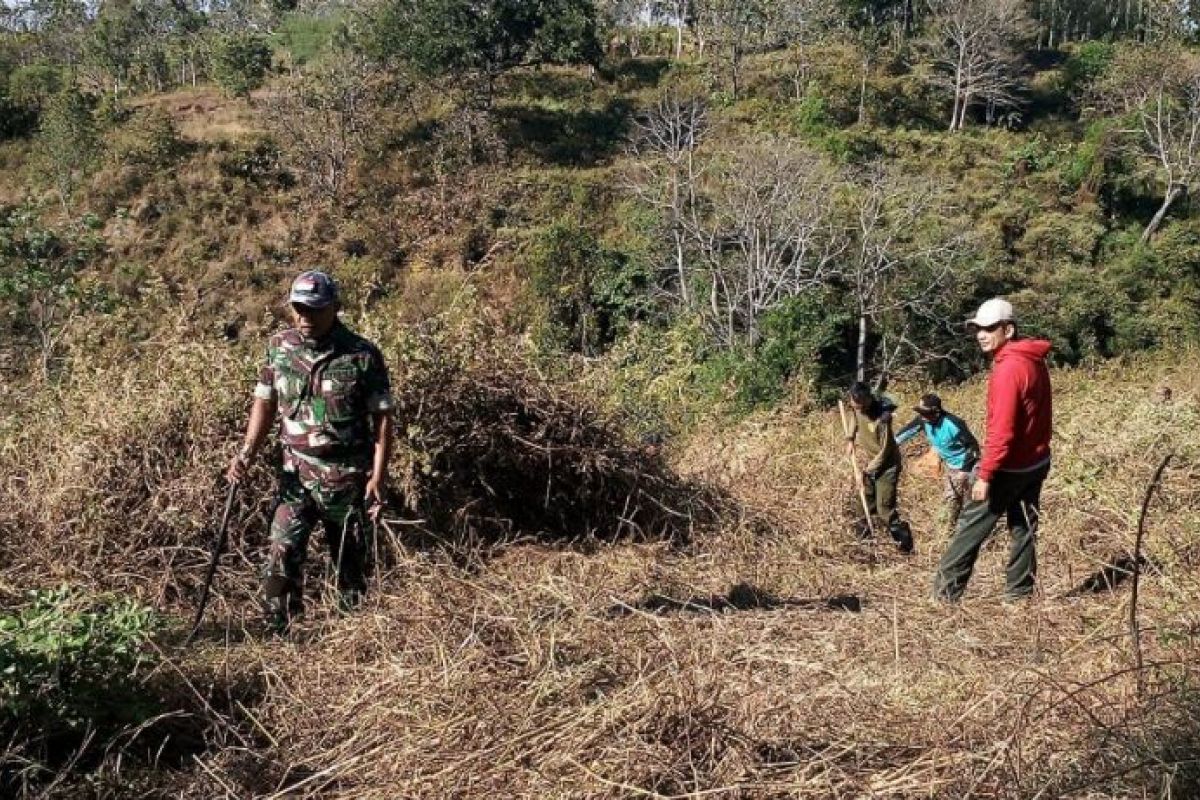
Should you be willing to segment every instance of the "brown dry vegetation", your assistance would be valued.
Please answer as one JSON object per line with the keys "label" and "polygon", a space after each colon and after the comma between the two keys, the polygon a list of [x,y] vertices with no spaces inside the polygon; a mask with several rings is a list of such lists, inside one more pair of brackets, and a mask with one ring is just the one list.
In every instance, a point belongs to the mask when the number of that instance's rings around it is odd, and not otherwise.
{"label": "brown dry vegetation", "polygon": [[[256,133],[261,133],[265,130],[249,102],[227,97],[216,86],[202,85],[194,88],[186,88],[139,98],[130,105],[135,108],[149,107],[159,109],[171,115],[183,136],[189,139],[211,143],[234,140]],[[263,92],[254,92],[251,99],[261,99]]]}
{"label": "brown dry vegetation", "polygon": [[[345,618],[314,595],[309,616],[287,641],[261,641],[251,598],[269,498],[270,470],[261,464],[241,498],[205,634],[190,650],[163,641],[164,665],[147,686],[165,685],[182,715],[151,727],[141,738],[170,742],[155,773],[113,754],[91,783],[54,787],[59,796],[268,797],[1075,797],[1192,796],[1199,788],[1200,711],[1194,701],[1200,544],[1194,470],[1200,359],[1195,355],[1055,373],[1058,453],[1045,500],[1040,594],[1025,605],[1001,604],[1003,534],[986,551],[964,604],[948,609],[926,597],[942,541],[934,521],[939,492],[932,481],[908,473],[901,494],[917,534],[918,555],[903,559],[886,544],[856,542],[845,515],[849,479],[837,441],[836,415],[788,408],[678,443],[668,466],[646,457],[571,387],[546,385],[513,353],[458,318],[415,332],[390,325],[400,304],[386,300],[358,323],[382,343],[397,372],[407,432],[393,467],[408,496],[379,538],[383,555],[366,608]],[[187,332],[183,312],[177,334],[91,359],[58,388],[22,384],[0,418],[0,589],[8,606],[22,589],[70,582],[133,593],[184,620],[190,611],[223,490],[219,477],[243,420],[255,353]],[[1130,551],[1142,492],[1156,462],[1170,448],[1180,453],[1151,512],[1140,610],[1146,689],[1139,698],[1128,633],[1128,588],[1067,596],[1089,576]],[[979,424],[981,381],[946,393],[947,405]],[[680,538],[668,529],[686,518],[703,521]],[[1175,390],[1171,403],[1159,403],[1154,390],[1164,382]]]}
{"label": "brown dry vegetation", "polygon": [[[163,177],[126,183],[111,169],[96,176],[93,200],[106,211],[104,271],[130,301],[114,314],[79,323],[64,342],[60,380],[46,384],[0,375],[0,608],[16,607],[23,589],[68,583],[131,594],[168,612],[179,624],[160,645],[164,665],[146,681],[178,713],[113,748],[94,777],[49,786],[49,796],[156,797],[1185,797],[1200,794],[1200,710],[1195,702],[1200,542],[1196,481],[1200,355],[1193,352],[1056,373],[1056,464],[1046,490],[1039,596],[1017,607],[1001,604],[1004,533],[986,550],[964,604],[950,609],[927,599],[942,541],[936,482],[906,472],[901,497],[917,535],[917,556],[903,559],[886,544],[856,541],[846,511],[853,501],[834,414],[799,401],[732,426],[713,422],[671,446],[666,464],[648,455],[598,408],[610,403],[603,365],[572,380],[544,379],[501,327],[521,312],[518,223],[483,244],[488,275],[464,255],[472,223],[494,208],[559,208],[572,187],[545,173],[454,176],[453,207],[404,160],[371,167],[409,190],[342,214],[305,204],[301,192],[224,174],[230,142],[255,124],[247,110],[203,90],[156,98],[197,148]],[[273,481],[266,458],[241,493],[203,637],[189,650],[177,646],[201,581],[224,491],[220,474],[239,437],[263,335],[276,324],[274,299],[299,264],[335,263],[358,328],[384,346],[404,408],[393,478],[401,497],[380,537],[381,561],[366,608],[342,617],[314,590],[309,615],[287,641],[263,641],[252,599]],[[1130,553],[1142,491],[1159,458],[1172,448],[1180,454],[1151,510],[1140,611],[1145,691],[1140,697],[1128,630],[1129,590],[1071,593]],[[979,427],[983,383],[943,392],[949,406]],[[669,375],[650,374],[645,384],[661,406],[678,397]],[[965,163],[984,158],[983,145],[956,144]],[[221,322],[239,324],[241,342],[222,341]],[[612,177],[601,167],[586,176],[590,192]],[[310,559],[317,588],[324,559],[316,541]],[[1170,404],[1155,399],[1160,384],[1174,388]],[[923,387],[904,385],[896,394],[911,400]],[[22,162],[10,145],[0,159]]]}

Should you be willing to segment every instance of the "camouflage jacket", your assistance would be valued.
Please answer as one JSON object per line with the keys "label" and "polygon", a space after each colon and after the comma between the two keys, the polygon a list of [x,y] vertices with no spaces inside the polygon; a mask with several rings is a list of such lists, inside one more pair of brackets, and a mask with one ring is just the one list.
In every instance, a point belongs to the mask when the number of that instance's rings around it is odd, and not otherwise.
{"label": "camouflage jacket", "polygon": [[334,487],[363,482],[370,471],[374,448],[373,415],[390,412],[394,407],[388,374],[381,354],[375,346],[338,322],[328,336],[320,342],[308,341],[294,328],[272,336],[254,397],[277,402],[285,471],[295,472],[306,486]]}

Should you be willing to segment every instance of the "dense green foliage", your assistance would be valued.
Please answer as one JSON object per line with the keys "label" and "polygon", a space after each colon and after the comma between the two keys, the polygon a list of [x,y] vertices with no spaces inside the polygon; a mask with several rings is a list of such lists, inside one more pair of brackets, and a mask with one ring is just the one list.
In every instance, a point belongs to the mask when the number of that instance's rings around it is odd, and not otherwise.
{"label": "dense green foliage", "polygon": [[481,82],[489,100],[497,76],[505,70],[522,65],[545,63],[596,63],[599,57],[594,9],[591,0],[488,0],[482,3],[468,0],[404,0],[386,5],[374,34],[376,50],[385,58],[402,60],[427,77],[455,76],[460,78],[477,77]]}
{"label": "dense green foliage", "polygon": [[217,45],[214,56],[214,77],[219,84],[234,96],[243,96],[262,85],[271,62],[271,50],[264,38],[255,34],[231,34],[221,39]]}
{"label": "dense green foliage", "polygon": [[145,721],[156,711],[155,704],[140,682],[157,660],[147,645],[161,625],[154,611],[129,598],[89,598],[83,593],[65,588],[32,593],[27,604],[12,614],[0,616],[0,728],[7,737],[19,731],[26,735],[33,734],[45,748],[63,747],[67,738],[76,744],[86,735],[96,735],[100,742],[124,726]]}
{"label": "dense green foliage", "polygon": [[43,371],[48,372],[58,336],[66,322],[78,312],[103,308],[107,302],[105,288],[79,279],[80,271],[100,255],[104,244],[94,229],[98,221],[93,217],[85,218],[81,224],[52,228],[42,227],[34,208],[0,209],[0,295],[5,298],[0,326],[6,342],[23,345],[26,353],[39,353]]}
{"label": "dense green foliage", "polygon": [[569,219],[560,219],[535,235],[528,257],[532,290],[545,305],[547,329],[544,333],[545,341],[587,355],[594,355],[606,348],[635,321],[645,318],[652,310],[648,292],[652,280],[644,265],[625,253],[604,247],[591,232]]}
{"label": "dense green foliage", "polygon": [[[635,386],[655,334],[682,344],[673,367],[699,396],[723,395],[742,410],[774,402],[796,386],[818,397],[853,376],[905,372],[937,381],[963,378],[981,365],[959,323],[981,299],[1003,292],[1019,302],[1026,332],[1052,337],[1057,360],[1074,363],[1192,340],[1200,329],[1193,193],[1200,188],[1200,152],[1184,133],[1200,115],[1190,17],[1166,5],[964,0],[785,3],[774,0],[697,0],[689,4],[566,0],[425,0],[372,5],[256,3],[203,8],[177,4],[63,2],[7,7],[0,18],[0,101],[7,110],[0,135],[29,139],[11,151],[31,240],[50,230],[59,242],[91,241],[82,257],[32,255],[10,245],[4,268],[21,301],[4,311],[12,331],[54,342],[65,317],[32,320],[52,285],[68,318],[98,306],[74,300],[82,284],[102,296],[129,274],[174,273],[209,262],[257,289],[306,253],[376,265],[364,298],[384,295],[406,264],[485,266],[474,281],[517,275],[516,311],[503,317],[552,359],[607,359]],[[185,135],[180,113],[148,106],[146,97],[208,80],[238,97],[270,82],[252,114],[262,127],[205,144]],[[311,203],[328,209],[269,241],[257,241],[257,220]],[[45,221],[52,189],[67,220],[92,211],[98,232]],[[109,255],[106,238],[130,235],[129,212],[145,232]],[[437,314],[436,293],[416,305]]]}

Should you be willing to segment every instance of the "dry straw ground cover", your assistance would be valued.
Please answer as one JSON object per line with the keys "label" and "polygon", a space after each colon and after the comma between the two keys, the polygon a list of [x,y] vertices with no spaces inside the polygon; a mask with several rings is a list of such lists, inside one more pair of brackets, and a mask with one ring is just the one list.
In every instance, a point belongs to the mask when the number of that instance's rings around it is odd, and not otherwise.
{"label": "dry straw ground cover", "polygon": [[[313,591],[309,614],[288,639],[263,641],[250,602],[269,498],[270,472],[261,466],[242,495],[206,631],[190,650],[169,635],[158,646],[164,660],[147,684],[170,686],[179,714],[142,737],[187,739],[187,749],[165,747],[154,770],[117,747],[88,782],[69,779],[50,789],[50,796],[422,798],[445,797],[1188,797],[1200,792],[1200,708],[1195,697],[1200,543],[1196,485],[1198,356],[1056,373],[1056,464],[1046,491],[1039,596],[1015,607],[1000,603],[1004,534],[986,549],[964,604],[950,609],[928,600],[932,571],[945,539],[935,520],[939,491],[934,481],[907,473],[901,495],[917,533],[917,556],[902,558],[887,544],[856,541],[845,512],[849,486],[833,413],[777,412],[676,444],[666,464],[625,438],[567,387],[547,387],[534,373],[478,342],[439,354],[437,340],[387,339],[388,356],[406,376],[400,391],[408,422],[395,467],[410,502],[389,516],[371,596],[361,612],[341,617]],[[184,620],[197,587],[221,497],[220,473],[242,422],[252,358],[238,349],[165,341],[133,371],[118,362],[77,371],[62,390],[37,389],[0,423],[0,585],[6,607],[17,603],[17,590],[65,581],[134,593]],[[1129,630],[1129,581],[1114,590],[1072,592],[1132,549],[1139,505],[1153,467],[1170,448],[1179,453],[1149,514],[1139,612],[1144,670],[1140,696]],[[979,424],[982,382],[945,393],[948,406]],[[1174,390],[1168,403],[1155,390],[1165,383]]]}

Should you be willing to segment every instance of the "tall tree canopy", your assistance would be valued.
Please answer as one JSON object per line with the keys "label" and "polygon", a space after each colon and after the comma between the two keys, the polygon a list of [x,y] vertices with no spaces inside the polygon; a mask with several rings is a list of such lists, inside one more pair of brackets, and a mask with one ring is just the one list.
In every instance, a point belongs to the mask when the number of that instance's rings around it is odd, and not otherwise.
{"label": "tall tree canopy", "polygon": [[452,76],[481,79],[489,99],[495,78],[504,71],[518,66],[546,63],[598,63],[601,52],[597,37],[596,9],[592,0],[395,0],[384,7],[376,25],[375,46],[380,56],[404,61],[420,73],[430,77]]}

